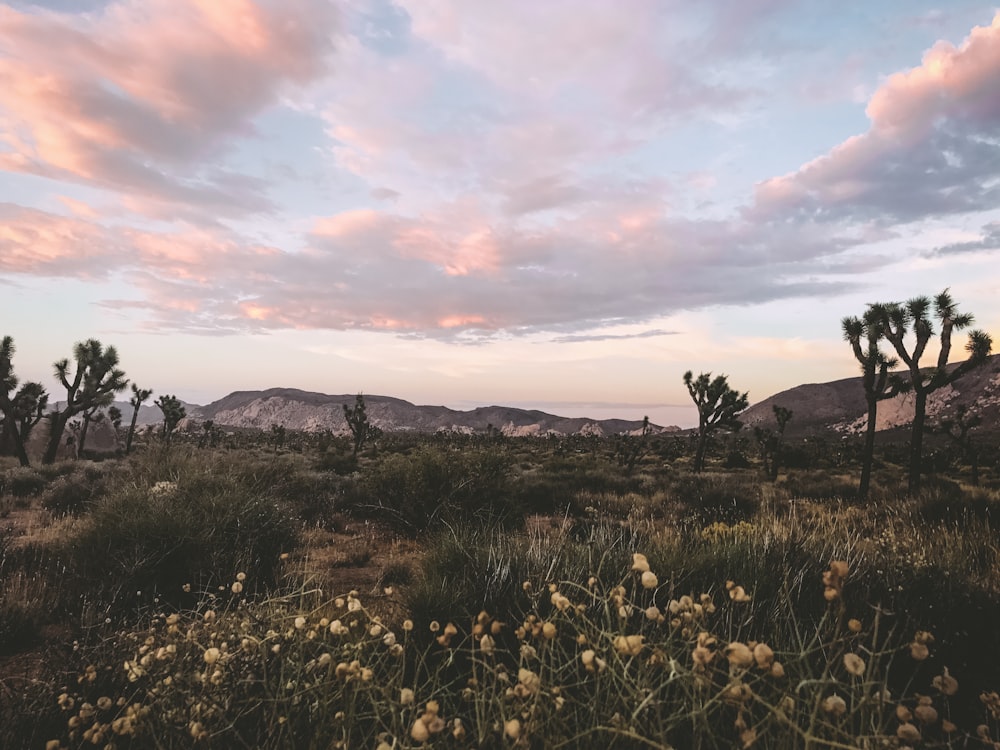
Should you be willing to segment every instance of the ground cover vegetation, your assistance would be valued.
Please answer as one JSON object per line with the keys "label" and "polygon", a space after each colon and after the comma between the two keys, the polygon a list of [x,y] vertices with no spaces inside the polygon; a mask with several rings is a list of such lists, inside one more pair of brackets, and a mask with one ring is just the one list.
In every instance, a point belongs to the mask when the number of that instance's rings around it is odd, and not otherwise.
{"label": "ground cover vegetation", "polygon": [[[11,456],[0,471],[0,744],[6,747],[935,747],[992,747],[1000,738],[1000,562],[996,539],[1000,478],[996,446],[979,449],[976,488],[960,447],[946,435],[930,435],[924,450],[931,461],[919,495],[904,492],[909,457],[905,446],[877,453],[865,502],[857,495],[864,440],[770,442],[766,471],[754,436],[712,435],[695,473],[699,437],[643,434],[624,460],[620,440],[587,437],[507,438],[497,435],[383,435],[355,457],[353,437],[286,433],[278,447],[272,431],[223,434],[212,449],[199,425],[138,436],[131,455],[104,461],[68,461],[27,469]],[[744,454],[748,468],[725,469],[734,452]],[[782,470],[772,481],[774,450]]]}
{"label": "ground cover vegetation", "polygon": [[[137,430],[135,413],[153,392],[132,385],[131,420],[100,409],[129,385],[113,347],[87,341],[54,367],[68,399],[52,413],[42,464],[31,466],[23,446],[47,407],[45,388],[14,376],[12,340],[0,344],[0,401],[6,457],[0,457],[0,746],[15,748],[413,748],[417,747],[1000,748],[1000,447],[973,410],[915,426],[908,442],[873,435],[790,438],[795,413],[775,404],[775,426],[743,430],[740,415],[749,401],[721,375],[682,376],[701,418],[693,434],[656,433],[647,422],[634,435],[507,438],[496,429],[474,435],[384,433],[370,422],[362,397],[345,409],[350,435],[233,429],[188,420],[175,396],[159,396],[163,429]],[[842,330],[861,367],[869,421],[888,394],[910,389],[918,400],[982,364],[992,345],[985,333],[970,336],[968,364],[948,366],[951,332],[971,324],[945,292],[934,299],[870,307],[861,319],[845,318]],[[78,415],[86,425],[107,418],[126,447],[103,460],[56,460],[63,432]],[[918,366],[933,331],[931,312],[940,328],[941,355],[932,369]],[[888,343],[909,370],[894,380]]]}

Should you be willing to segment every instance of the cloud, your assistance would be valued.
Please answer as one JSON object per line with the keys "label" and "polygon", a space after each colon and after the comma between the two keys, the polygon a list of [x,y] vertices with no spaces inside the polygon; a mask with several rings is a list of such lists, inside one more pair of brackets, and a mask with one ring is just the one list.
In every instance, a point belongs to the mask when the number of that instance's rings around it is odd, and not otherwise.
{"label": "cloud", "polygon": [[872,95],[866,111],[871,124],[867,132],[847,139],[825,155],[784,176],[768,179],[757,186],[752,215],[764,220],[795,216],[831,221],[847,219],[876,221],[884,224],[903,223],[921,218],[993,209],[1000,204],[1000,151],[996,145],[996,131],[1000,118],[1000,13],[989,26],[976,27],[958,48],[940,41],[925,54],[921,65],[890,76]]}
{"label": "cloud", "polygon": [[309,84],[328,70],[334,14],[330,4],[316,0],[261,0],[122,0],[85,15],[0,8],[0,87],[5,93],[0,105],[0,169],[74,181],[142,197],[143,202],[184,206],[185,212],[216,216],[268,210],[272,205],[261,182],[227,169],[224,162],[232,138],[254,137],[254,118],[296,88]]}
{"label": "cloud", "polygon": [[659,329],[652,329],[644,332],[629,334],[576,334],[561,336],[552,339],[552,343],[568,343],[591,342],[614,340],[637,339],[675,335],[677,331],[670,331]]}
{"label": "cloud", "polygon": [[993,222],[983,226],[981,239],[955,243],[937,247],[925,253],[925,257],[939,257],[951,255],[983,251],[995,251],[1000,250],[1000,222]]}

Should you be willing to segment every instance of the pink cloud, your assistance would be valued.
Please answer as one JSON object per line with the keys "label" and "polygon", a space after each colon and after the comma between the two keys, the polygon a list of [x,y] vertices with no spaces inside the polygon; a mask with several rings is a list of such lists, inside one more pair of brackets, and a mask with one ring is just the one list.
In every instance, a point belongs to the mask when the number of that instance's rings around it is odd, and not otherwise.
{"label": "pink cloud", "polygon": [[258,194],[231,196],[219,163],[231,137],[252,135],[254,118],[291,91],[323,75],[327,69],[335,15],[331,5],[319,0],[259,0],[122,0],[106,7],[101,13],[78,16],[0,8],[0,87],[6,92],[0,103],[0,168],[75,180],[128,193],[136,190],[166,202],[206,202],[217,210],[258,210],[267,204]]}
{"label": "pink cloud", "polygon": [[867,132],[848,138],[825,155],[807,163],[794,172],[757,184],[753,214],[769,218],[785,212],[832,218],[875,218],[892,223],[930,215],[991,209],[997,205],[1000,164],[990,140],[1000,122],[1000,13],[988,27],[976,27],[958,48],[941,41],[925,54],[920,66],[890,76],[871,97],[866,111],[872,124]]}

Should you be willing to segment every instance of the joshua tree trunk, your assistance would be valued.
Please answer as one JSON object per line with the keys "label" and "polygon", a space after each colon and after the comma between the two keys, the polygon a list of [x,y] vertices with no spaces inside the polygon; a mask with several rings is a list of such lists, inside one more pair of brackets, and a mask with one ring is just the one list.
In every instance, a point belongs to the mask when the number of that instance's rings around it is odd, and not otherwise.
{"label": "joshua tree trunk", "polygon": [[861,476],[859,490],[859,500],[866,500],[869,493],[873,462],[878,402],[876,394],[866,394],[867,408],[867,418]]}
{"label": "joshua tree trunk", "polygon": [[50,422],[49,426],[50,430],[47,446],[42,459],[42,464],[51,464],[55,462],[66,425],[68,423],[69,417],[60,412],[53,412],[50,416]]}
{"label": "joshua tree trunk", "polygon": [[702,428],[699,435],[693,471],[696,473],[700,473],[703,469],[704,462],[707,445],[708,435],[707,431],[703,428]]}
{"label": "joshua tree trunk", "polygon": [[918,494],[921,488],[922,444],[923,431],[926,413],[927,391],[923,389],[915,390],[915,407],[911,443],[908,490],[910,494]]}

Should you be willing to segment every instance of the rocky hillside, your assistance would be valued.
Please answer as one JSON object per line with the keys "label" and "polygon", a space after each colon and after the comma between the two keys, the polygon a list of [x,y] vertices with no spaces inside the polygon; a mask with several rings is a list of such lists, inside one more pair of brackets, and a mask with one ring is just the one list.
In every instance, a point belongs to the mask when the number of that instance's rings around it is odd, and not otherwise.
{"label": "rocky hillside", "polygon": [[[828,433],[850,433],[863,431],[866,425],[864,394],[860,376],[821,384],[806,384],[781,392],[750,407],[740,419],[748,429],[757,425],[774,427],[772,406],[776,405],[791,409],[794,415],[787,429],[788,436],[801,436]],[[929,395],[927,412],[929,422],[953,416],[959,404],[980,414],[983,422],[980,432],[1000,433],[1000,355],[993,355],[984,365],[967,374],[953,385],[942,388]],[[914,410],[913,394],[906,394],[879,403],[877,429],[881,431],[903,427],[912,421]]]}
{"label": "rocky hillside", "polygon": [[[434,432],[440,430],[468,432],[483,432],[491,425],[509,435],[582,434],[609,435],[641,429],[642,422],[616,419],[600,420],[560,417],[539,411],[497,406],[483,407],[468,411],[455,410],[442,406],[418,406],[404,400],[385,396],[365,395],[367,412],[372,423],[386,431]],[[209,405],[189,409],[189,417],[200,420],[212,420],[219,426],[267,429],[274,425],[282,425],[291,430],[316,431],[329,430],[335,433],[344,433],[348,430],[343,414],[343,405],[354,405],[356,395],[331,395],[284,388],[275,388],[263,391],[242,391],[233,393]],[[677,430],[673,427],[656,430]]]}

